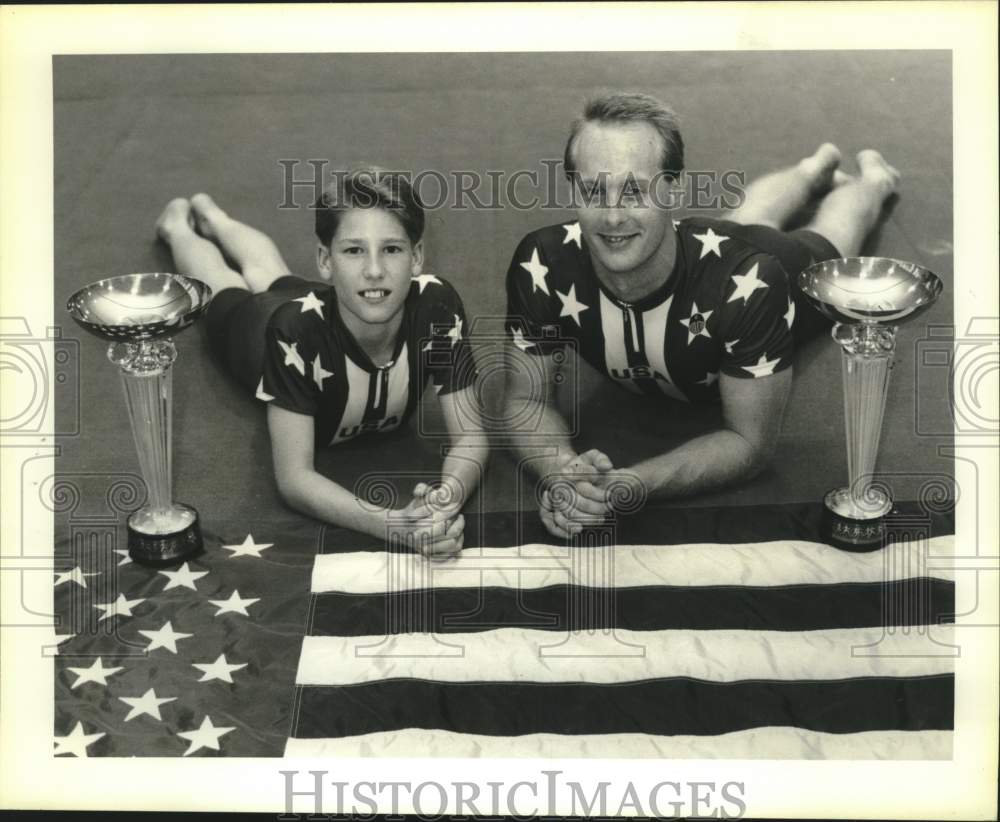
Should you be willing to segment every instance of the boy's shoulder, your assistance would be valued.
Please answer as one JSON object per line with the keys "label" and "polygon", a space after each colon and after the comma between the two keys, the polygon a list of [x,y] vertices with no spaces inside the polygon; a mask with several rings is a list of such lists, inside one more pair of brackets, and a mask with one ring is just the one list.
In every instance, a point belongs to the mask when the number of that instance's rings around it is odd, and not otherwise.
{"label": "boy's shoulder", "polygon": [[268,322],[268,328],[278,331],[288,337],[298,338],[326,333],[332,313],[337,311],[335,293],[332,287],[317,283],[315,288],[298,297],[291,297],[273,311]]}
{"label": "boy's shoulder", "polygon": [[461,305],[461,299],[457,290],[449,279],[439,274],[425,273],[412,278],[410,286],[410,297],[415,307],[425,309],[440,305],[445,307]]}

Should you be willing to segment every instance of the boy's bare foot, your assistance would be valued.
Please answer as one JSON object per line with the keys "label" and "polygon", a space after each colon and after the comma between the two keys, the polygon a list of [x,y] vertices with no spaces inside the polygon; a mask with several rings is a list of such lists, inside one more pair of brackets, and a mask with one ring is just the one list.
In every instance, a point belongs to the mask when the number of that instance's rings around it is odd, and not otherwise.
{"label": "boy's bare foot", "polygon": [[155,226],[158,237],[167,242],[180,231],[190,231],[194,229],[194,222],[191,211],[191,203],[185,198],[175,198],[169,202],[156,222]]}
{"label": "boy's bare foot", "polygon": [[836,169],[833,174],[832,179],[832,187],[837,188],[846,184],[858,182],[858,178],[839,169]]}
{"label": "boy's bare foot", "polygon": [[896,191],[900,181],[901,175],[899,171],[888,163],[878,151],[869,149],[860,151],[857,155],[857,161],[861,174],[861,181],[880,190],[883,197],[887,197]]}
{"label": "boy's bare foot", "polygon": [[823,143],[814,154],[799,161],[797,168],[807,176],[811,190],[815,194],[826,193],[834,184],[834,177],[841,159],[841,152],[833,143]]}
{"label": "boy's bare foot", "polygon": [[216,239],[215,225],[220,221],[227,218],[226,214],[215,202],[210,195],[203,193],[197,193],[191,197],[190,201],[196,228],[199,234],[208,239]]}

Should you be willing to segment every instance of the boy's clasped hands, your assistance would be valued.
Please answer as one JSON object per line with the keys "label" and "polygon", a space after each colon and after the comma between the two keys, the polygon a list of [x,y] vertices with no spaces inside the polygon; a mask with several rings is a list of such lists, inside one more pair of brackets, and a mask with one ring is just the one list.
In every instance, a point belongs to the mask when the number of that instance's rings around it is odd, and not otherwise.
{"label": "boy's clasped hands", "polygon": [[389,521],[392,531],[403,539],[406,545],[430,559],[444,560],[456,557],[463,547],[465,519],[460,510],[460,495],[455,493],[450,485],[445,483],[435,486],[421,482],[413,490],[413,498],[405,508],[394,510],[391,514]]}

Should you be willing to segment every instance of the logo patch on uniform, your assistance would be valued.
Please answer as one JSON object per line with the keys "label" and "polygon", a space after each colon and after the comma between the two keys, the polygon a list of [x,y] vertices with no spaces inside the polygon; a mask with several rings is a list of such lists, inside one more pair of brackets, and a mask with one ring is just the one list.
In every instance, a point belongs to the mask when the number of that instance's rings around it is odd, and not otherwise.
{"label": "logo patch on uniform", "polygon": [[637,367],[619,369],[615,368],[610,369],[610,373],[613,378],[621,380],[646,379],[652,379],[667,382],[671,382],[670,378],[647,366],[635,366]]}
{"label": "logo patch on uniform", "polygon": [[361,434],[393,430],[399,423],[398,418],[394,415],[382,420],[372,421],[353,426],[348,426],[341,429],[338,436],[338,440],[349,439]]}

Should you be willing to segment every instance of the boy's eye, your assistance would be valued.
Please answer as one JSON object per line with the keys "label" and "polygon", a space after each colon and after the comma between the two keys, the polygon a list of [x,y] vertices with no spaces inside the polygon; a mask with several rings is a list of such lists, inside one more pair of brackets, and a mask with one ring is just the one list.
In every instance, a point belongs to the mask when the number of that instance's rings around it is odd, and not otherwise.
{"label": "boy's eye", "polygon": [[399,253],[403,251],[402,246],[393,244],[395,245],[390,245],[385,247],[385,251],[388,253]]}
{"label": "boy's eye", "polygon": [[358,246],[349,246],[342,249],[343,253],[348,254],[356,254],[363,253],[363,249]]}

